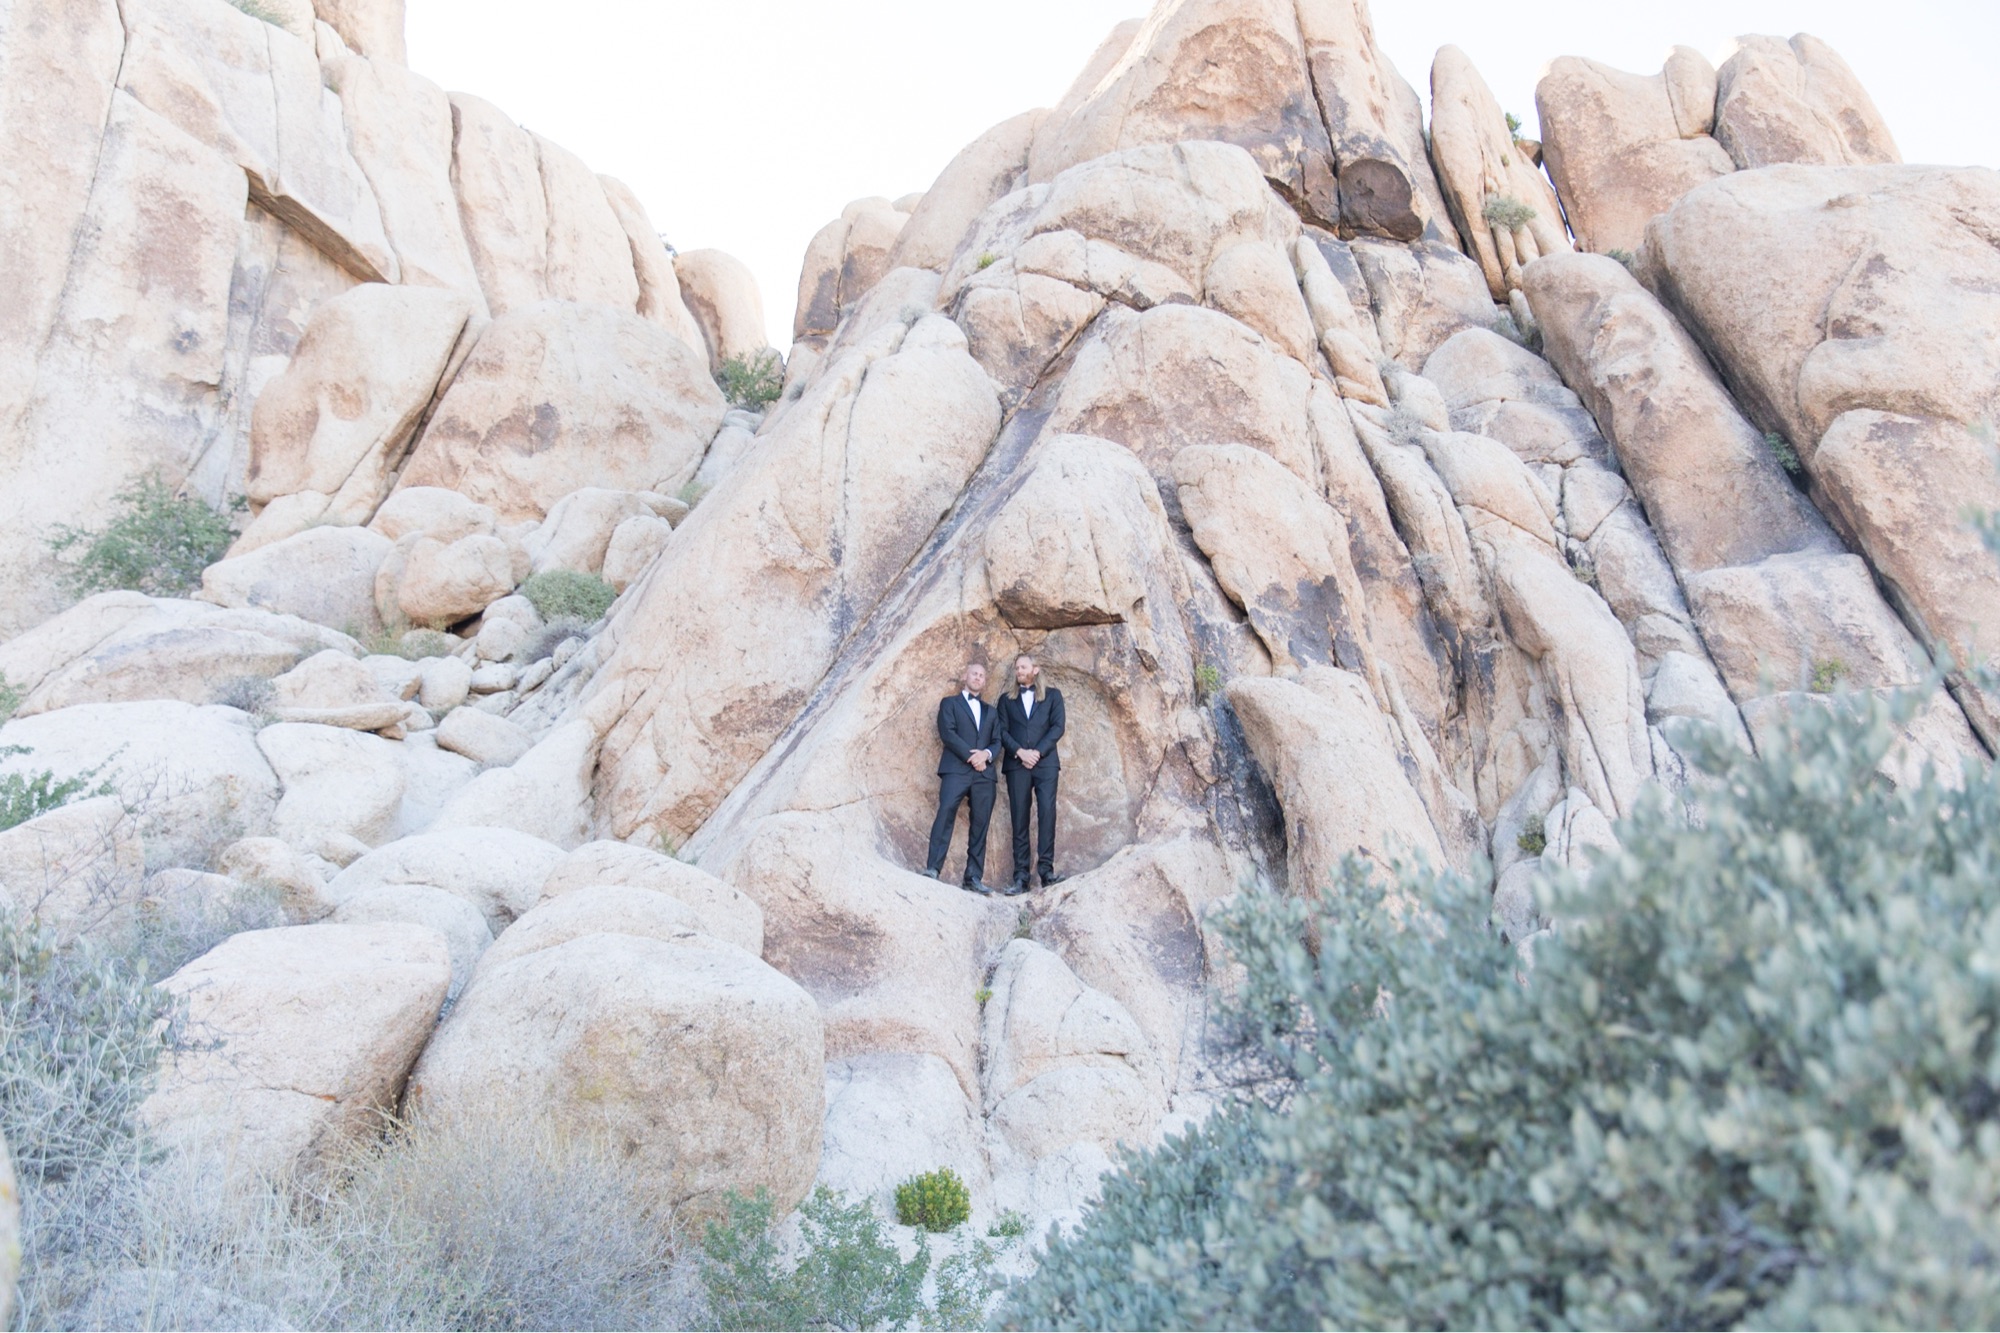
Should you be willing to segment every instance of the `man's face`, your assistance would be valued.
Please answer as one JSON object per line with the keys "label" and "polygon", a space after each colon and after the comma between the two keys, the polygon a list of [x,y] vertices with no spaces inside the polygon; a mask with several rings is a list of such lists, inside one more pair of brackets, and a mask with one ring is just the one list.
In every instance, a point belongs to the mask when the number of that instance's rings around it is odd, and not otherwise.
{"label": "man's face", "polygon": [[1017,686],[1023,690],[1033,689],[1038,673],[1038,668],[1033,659],[1024,655],[1016,658],[1015,669]]}
{"label": "man's face", "polygon": [[973,694],[978,695],[982,693],[986,684],[987,674],[984,666],[973,664],[967,667],[964,673],[963,680],[965,688]]}

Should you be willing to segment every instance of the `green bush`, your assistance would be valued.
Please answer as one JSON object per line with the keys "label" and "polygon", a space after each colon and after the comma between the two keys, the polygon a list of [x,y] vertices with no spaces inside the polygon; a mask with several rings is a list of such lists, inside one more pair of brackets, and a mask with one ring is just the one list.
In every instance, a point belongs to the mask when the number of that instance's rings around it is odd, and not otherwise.
{"label": "green bush", "polygon": [[1056,1240],[1008,1313],[1022,1327],[1994,1327],[2000,1314],[2000,777],[1976,770],[1894,787],[1877,770],[1916,703],[1857,697],[1834,709],[1793,709],[1762,756],[1693,738],[1703,818],[1691,828],[1658,793],[1620,827],[1624,851],[1599,862],[1586,884],[1554,871],[1540,885],[1542,913],[1562,924],[1536,948],[1532,973],[1487,927],[1487,892],[1453,873],[1406,872],[1398,911],[1358,862],[1321,909],[1263,894],[1242,900],[1225,920],[1242,981],[1227,1015],[1259,1097],[1126,1163],[1076,1232]]}
{"label": "green bush", "polygon": [[941,1168],[914,1177],[900,1184],[895,1191],[896,1217],[900,1225],[921,1227],[929,1232],[946,1232],[964,1223],[970,1215],[970,1192],[955,1172],[949,1168]]}
{"label": "green bush", "polygon": [[221,558],[235,537],[230,518],[193,496],[179,496],[157,476],[143,477],[117,494],[114,515],[104,528],[94,530],[58,525],[48,545],[61,563],[61,581],[76,596],[112,590],[134,590],[155,596],[179,596],[199,588],[204,569]]}
{"label": "green bush", "polygon": [[751,355],[731,357],[723,362],[715,375],[716,382],[732,407],[753,411],[760,410],[779,398],[783,389],[784,366],[776,352],[768,348]]}
{"label": "green bush", "polygon": [[[0,831],[11,829],[63,806],[80,797],[111,794],[109,782],[93,785],[102,769],[102,765],[66,779],[58,779],[53,771],[46,770],[30,773],[11,773],[0,775]],[[24,746],[0,746],[0,759],[30,753]]]}
{"label": "green bush", "polygon": [[546,621],[568,618],[590,623],[600,619],[616,599],[617,594],[610,584],[593,575],[566,570],[545,570],[530,577],[519,590],[533,605],[540,616]]}
{"label": "green bush", "polygon": [[8,681],[4,675],[0,675],[0,725],[4,725],[16,712],[24,700],[22,692]]}
{"label": "green bush", "polygon": [[1537,211],[1524,201],[1509,195],[1489,195],[1482,206],[1482,217],[1491,225],[1509,231],[1517,230],[1528,225],[1537,215]]}
{"label": "green bush", "polygon": [[1764,439],[1767,447],[1787,474],[1796,477],[1802,472],[1802,463],[1794,447],[1779,432],[1765,432]]}
{"label": "green bush", "polygon": [[726,1217],[707,1226],[704,1269],[715,1326],[721,1329],[833,1329],[900,1328],[917,1319],[923,1308],[922,1290],[930,1259],[927,1249],[904,1262],[874,1208],[866,1200],[850,1202],[822,1186],[800,1209],[803,1254],[795,1266],[785,1267],[773,1230],[773,1206],[762,1190],[755,1197],[728,1196]]}
{"label": "green bush", "polygon": [[1539,856],[1546,850],[1547,842],[1545,816],[1540,813],[1530,814],[1524,821],[1521,830],[1516,839],[1518,849],[1530,856]]}

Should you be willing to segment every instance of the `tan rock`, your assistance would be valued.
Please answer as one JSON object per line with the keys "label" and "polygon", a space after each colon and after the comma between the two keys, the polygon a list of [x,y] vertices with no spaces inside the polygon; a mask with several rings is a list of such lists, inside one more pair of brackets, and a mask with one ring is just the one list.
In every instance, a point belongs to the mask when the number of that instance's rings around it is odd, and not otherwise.
{"label": "tan rock", "polygon": [[511,556],[505,543],[496,537],[471,534],[447,544],[428,537],[419,538],[408,551],[397,584],[397,606],[411,624],[435,626],[450,625],[482,612],[486,606],[512,592],[515,586]]}
{"label": "tan rock", "polygon": [[1803,32],[1787,40],[1767,36],[1741,36],[1719,71],[1714,134],[1741,170],[1786,163],[1842,166],[1901,162],[1887,125],[1847,63],[1824,42]]}
{"label": "tan rock", "polygon": [[455,289],[470,298],[480,319],[488,313],[459,212],[452,180],[454,125],[451,103],[441,87],[403,67],[400,55],[373,52],[363,47],[361,55],[340,55],[321,63],[327,79],[336,89],[351,152],[376,197],[386,238],[396,255],[401,283]]}
{"label": "tan rock", "polygon": [[298,617],[351,634],[368,635],[381,628],[374,594],[376,573],[392,544],[379,534],[360,528],[325,527],[311,529],[208,567],[203,575],[202,598],[219,606],[254,609]]}
{"label": "tan rock", "polygon": [[355,526],[371,516],[399,466],[420,414],[431,404],[439,380],[473,312],[468,297],[457,291],[365,284],[317,308],[287,369],[265,388],[254,409],[246,494],[258,505],[305,490],[329,497],[320,520]]}
{"label": "tan rock", "polygon": [[700,360],[660,325],[598,305],[546,303],[494,320],[448,389],[403,474],[400,487],[440,486],[491,506],[504,522],[541,517],[554,502],[584,486],[674,490],[691,478],[726,406]]}
{"label": "tan rock", "polygon": [[542,901],[593,885],[618,885],[669,895],[689,908],[704,933],[761,957],[763,946],[763,913],[756,902],[726,882],[683,861],[625,843],[598,840],[574,850],[552,871],[542,889]]}
{"label": "tan rock", "polygon": [[444,1001],[453,1003],[469,980],[475,966],[494,940],[482,914],[464,898],[427,885],[385,885],[358,892],[344,900],[330,917],[330,924],[351,925],[399,923],[437,931],[444,939],[450,960],[450,984]]}
{"label": "tan rock", "polygon": [[629,517],[620,522],[611,534],[600,572],[605,581],[621,593],[642,575],[665,548],[673,533],[673,527],[666,519],[648,514]]}
{"label": "tan rock", "polygon": [[1339,216],[1331,146],[1313,90],[1298,12],[1283,0],[1229,0],[1225,3],[1159,5],[1114,57],[1108,42],[1092,65],[1105,65],[1098,79],[1086,85],[1082,79],[1037,128],[1026,166],[1030,181],[1049,181],[1065,169],[1118,150],[1194,140],[1220,140],[1247,149],[1261,172],[1324,219]]}
{"label": "tan rock", "polygon": [[469,535],[493,535],[496,530],[496,517],[491,507],[478,504],[453,491],[438,487],[413,486],[398,489],[378,508],[368,527],[395,542],[413,533],[424,535],[447,544]]}
{"label": "tan rock", "polygon": [[534,738],[518,724],[476,708],[463,706],[452,709],[437,727],[437,743],[445,749],[463,755],[484,766],[506,767],[517,761],[533,747]]}
{"label": "tan rock", "polygon": [[140,830],[161,854],[182,845],[225,844],[239,837],[267,834],[279,794],[278,781],[258,747],[255,720],[232,708],[163,701],[77,705],[15,720],[0,728],[0,747],[21,746],[28,752],[0,760],[0,772],[26,775],[48,769],[60,780],[83,776],[91,785],[108,784],[125,808],[138,817]]}
{"label": "tan rock", "polygon": [[[23,277],[27,324],[3,360],[35,366],[5,410],[10,474],[0,493],[0,563],[22,573],[0,596],[0,635],[9,635],[64,607],[45,549],[54,524],[102,527],[129,479],[153,472],[177,486],[213,438],[217,386],[224,377],[233,272],[246,225],[244,171],[122,91],[91,116],[77,160],[95,162],[82,217],[67,215],[61,182],[23,182],[12,228],[47,226],[63,237],[58,258],[51,238],[7,242],[25,267],[58,264],[54,289]],[[96,99],[64,73],[51,77],[28,75],[38,103],[20,112],[24,171],[39,176],[66,141],[54,100],[74,89],[80,114]],[[94,26],[93,7],[47,17],[48,24]],[[24,74],[52,49],[38,39],[23,52]],[[102,37],[80,34],[78,57],[90,62],[89,43]]]}
{"label": "tan rock", "polygon": [[562,498],[551,507],[544,522],[524,543],[536,572],[557,568],[595,575],[602,568],[612,536],[621,523],[634,518],[655,518],[651,507],[638,492],[586,487]]}
{"label": "tan rock", "polygon": [[1273,242],[1244,242],[1225,251],[1210,264],[1205,280],[1205,303],[1262,334],[1279,349],[1309,367],[1315,363],[1316,335],[1286,249]]}
{"label": "tan rock", "polygon": [[[604,725],[605,742],[598,782],[606,828],[621,838],[643,827],[682,839],[694,830],[793,717],[862,613],[876,603],[956,499],[998,431],[1000,411],[990,380],[963,350],[944,343],[899,350],[906,331],[896,324],[872,350],[836,351],[828,368],[762,440],[755,455],[692,512],[633,598],[610,617],[588,706]],[[757,628],[781,616],[790,628],[774,640]],[[918,324],[957,337],[949,321],[932,318]],[[718,604],[736,608],[727,620],[711,614]],[[704,596],[690,599],[682,589],[699,585]]]}
{"label": "tan rock", "polygon": [[169,1055],[160,1085],[141,1106],[139,1116],[162,1142],[181,1152],[213,1160],[231,1172],[277,1177],[326,1165],[379,1129],[381,1116],[395,1111],[407,1073],[430,1034],[450,984],[451,966],[444,939],[432,929],[404,924],[341,925],[323,924],[239,933],[164,981],[164,989],[187,1002],[189,1017],[211,1040]]}
{"label": "tan rock", "polygon": [[398,282],[401,274],[369,182],[349,152],[339,97],[323,85],[311,40],[270,40],[272,26],[232,6],[184,6],[165,0],[140,0],[124,11],[128,39],[120,74],[120,89],[246,172],[250,197],[363,281]]}
{"label": "tan rock", "polygon": [[801,273],[794,323],[794,339],[833,334],[844,311],[855,305],[892,268],[888,258],[908,217],[885,198],[871,197],[850,202],[839,217],[817,232],[808,247]]}
{"label": "tan rock", "polygon": [[256,742],[285,789],[271,820],[272,833],[293,846],[344,866],[395,836],[407,779],[396,752],[396,743],[342,727],[303,723],[279,723],[259,731]]}
{"label": "tan rock", "polygon": [[1319,111],[1331,135],[1340,199],[1339,221],[1344,233],[1367,232],[1400,241],[1450,241],[1450,224],[1430,163],[1420,99],[1379,46],[1366,0],[1303,0],[1296,12]]}
{"label": "tan rock", "polygon": [[405,0],[312,0],[312,6],[318,18],[333,27],[349,48],[373,60],[399,65],[407,62],[404,27]]}
{"label": "tan rock", "polygon": [[847,1194],[870,1197],[886,1209],[893,1208],[894,1188],[909,1178],[908,1161],[920,1160],[953,1169],[978,1199],[989,1181],[986,1137],[976,1104],[967,1098],[949,1066],[935,1056],[880,1053],[828,1061],[824,1135],[817,1183]]}
{"label": "tan rock", "polygon": [[1446,340],[1466,328],[1492,328],[1496,317],[1484,275],[1476,263],[1448,244],[1426,241],[1407,246],[1361,236],[1351,244],[1352,265],[1365,281],[1365,299],[1373,308],[1381,355],[1407,368],[1419,366]]}
{"label": "tan rock", "polygon": [[640,296],[630,241],[597,176],[573,153],[537,135],[534,140],[549,222],[544,290],[549,298],[563,301],[604,303],[626,312],[637,312]]}
{"label": "tan rock", "polygon": [[543,883],[565,856],[561,848],[508,828],[460,828],[405,837],[378,849],[347,866],[329,885],[329,894],[337,904],[382,886],[430,885],[462,897],[480,911],[496,935],[537,904]]}
{"label": "tan rock", "polygon": [[[1986,238],[2000,233],[2000,176],[1988,170],[1884,166],[1835,168],[1786,166],[1733,176],[1693,195],[1660,221],[1648,238],[1660,290],[1714,352],[1755,417],[1777,428],[1796,451],[1828,515],[1869,562],[1927,648],[1969,665],[1994,656],[1993,626],[2000,623],[2000,572],[1964,522],[1966,510],[2000,510],[2000,484],[1982,437],[2000,410],[2000,357],[1991,338],[1965,336],[2000,317],[2000,255]],[[2000,736],[2000,706],[1961,679],[1958,691],[1988,742]]]}
{"label": "tan rock", "polygon": [[1536,88],[1544,160],[1581,249],[1603,253],[1618,249],[1636,253],[1642,243],[1647,222],[1695,187],[1736,169],[1727,152],[1713,137],[1717,76],[1705,58],[1688,47],[1676,47],[1658,76],[1634,75],[1577,57],[1561,57],[1552,62]]}
{"label": "tan rock", "polygon": [[546,900],[505,930],[492,948],[491,968],[499,968],[510,961],[592,935],[615,934],[679,944],[692,944],[712,947],[718,942],[703,934],[695,912],[676,898],[642,889],[619,885],[586,885],[552,900]]}
{"label": "tan rock", "polygon": [[588,722],[580,718],[559,725],[510,767],[492,769],[477,776],[443,806],[430,826],[437,831],[471,827],[510,827],[568,848],[582,844],[593,824],[592,780],[598,763],[598,737]]}
{"label": "tan rock", "polygon": [[961,242],[982,211],[1012,190],[1026,169],[1029,147],[1046,111],[1038,110],[1019,114],[991,128],[958,153],[937,178],[898,235],[888,260],[888,268],[919,267],[942,273],[950,265]]}
{"label": "tan rock", "polygon": [[[1456,46],[1440,48],[1431,71],[1432,151],[1443,192],[1459,231],[1486,276],[1489,290],[1497,301],[1520,285],[1520,267],[1543,254],[1571,249],[1560,206],[1549,183],[1509,131],[1502,110],[1469,58]],[[1496,221],[1488,212],[1504,213],[1512,204],[1524,205],[1533,215],[1518,224],[1504,217]]]}
{"label": "tan rock", "polygon": [[[391,725],[403,716],[403,701],[383,687],[374,672],[347,652],[327,650],[313,656],[273,680],[270,704],[274,716],[285,722],[319,722],[361,730],[374,730]],[[360,714],[382,708],[387,719],[368,726]],[[352,720],[335,720],[343,714],[354,714]]]}
{"label": "tan rock", "polygon": [[450,97],[455,132],[451,176],[465,239],[488,306],[496,318],[547,299],[549,212],[534,140],[498,108],[478,98],[460,92]]}
{"label": "tan rock", "polygon": [[630,249],[633,269],[639,288],[637,311],[641,317],[662,325],[696,353],[705,355],[706,347],[699,328],[684,303],[671,257],[642,204],[628,186],[613,177],[599,176],[607,201],[625,232]]}
{"label": "tan rock", "polygon": [[707,345],[709,372],[716,372],[725,361],[740,357],[754,357],[768,346],[761,295],[753,274],[741,261],[719,250],[703,249],[678,254],[673,262],[684,302],[699,328]]}
{"label": "tan rock", "polygon": [[1587,403],[1617,453],[1625,475],[1642,501],[1675,567],[1690,571],[1749,563],[1780,552],[1838,550],[1838,543],[1809,502],[1790,485],[1771,449],[1741,413],[1695,344],[1669,313],[1616,261],[1596,256],[1570,255],[1549,257],[1526,271],[1526,291],[1543,331],[1546,354]]}
{"label": "tan rock", "polygon": [[1360,677],[1329,666],[1307,670],[1298,681],[1249,678],[1231,681],[1226,690],[1250,744],[1287,814],[1290,891],[1302,897],[1320,897],[1332,888],[1342,858],[1353,852],[1385,868],[1413,855],[1442,866],[1444,852],[1428,813],[1400,767],[1387,723]]}
{"label": "tan rock", "polygon": [[[546,1118],[577,1133],[606,1135],[621,1147],[642,1190],[696,1216],[721,1209],[724,1192],[768,1190],[776,1207],[788,1210],[804,1197],[816,1175],[824,1100],[824,1044],[819,1013],[807,993],[743,951],[694,938],[671,941],[617,932],[623,920],[604,920],[599,931],[481,967],[427,1050],[411,1080],[410,1103],[428,1113]],[[565,911],[564,898],[542,910]]]}
{"label": "tan rock", "polygon": [[239,840],[223,850],[215,863],[220,871],[245,884],[270,888],[278,892],[287,915],[293,924],[310,924],[328,915],[334,909],[323,874],[297,850],[279,838],[258,837]]}

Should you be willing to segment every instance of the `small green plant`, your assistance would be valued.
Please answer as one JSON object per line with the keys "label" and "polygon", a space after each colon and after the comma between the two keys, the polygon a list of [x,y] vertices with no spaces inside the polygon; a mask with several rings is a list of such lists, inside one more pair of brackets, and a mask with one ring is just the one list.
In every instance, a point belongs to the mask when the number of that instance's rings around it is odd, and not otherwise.
{"label": "small green plant", "polygon": [[710,488],[690,479],[677,490],[674,496],[691,510],[697,507]]}
{"label": "small green plant", "polygon": [[990,988],[983,987],[975,992],[975,1000],[982,1008],[991,1000],[993,993]]}
{"label": "small green plant", "polygon": [[587,637],[594,621],[578,616],[559,616],[534,632],[514,655],[513,660],[520,665],[530,665],[553,656],[562,643],[572,638]]}
{"label": "small green plant", "polygon": [[1488,195],[1482,209],[1482,216],[1490,225],[1509,231],[1517,230],[1528,225],[1537,215],[1537,211],[1530,205],[1516,197],[1505,195]]}
{"label": "small green plant", "polygon": [[981,253],[977,263],[977,269],[982,272],[997,262],[999,257],[991,251]]}
{"label": "small green plant", "polygon": [[414,627],[404,624],[388,626],[364,639],[364,648],[371,655],[397,656],[411,661],[453,655],[464,642],[446,631],[429,627]]}
{"label": "small green plant", "polygon": [[1027,1229],[1027,1220],[1019,1211],[1010,1209],[1002,1211],[988,1229],[987,1236],[1009,1242],[1025,1237]]}
{"label": "small green plant", "polygon": [[1546,850],[1547,842],[1545,819],[1541,813],[1531,814],[1525,821],[1516,840],[1517,847],[1523,852],[1531,856],[1539,856]]}
{"label": "small green plant", "polygon": [[532,575],[519,589],[545,621],[572,618],[589,623],[600,619],[616,599],[617,593],[611,585],[595,575],[566,570],[552,569]]}
{"label": "small green plant", "polygon": [[1019,914],[1011,939],[1032,939],[1033,921],[1033,916],[1028,910],[1024,909]]}
{"label": "small green plant", "polygon": [[280,12],[259,0],[227,0],[231,5],[247,15],[274,26],[284,27],[284,18]]}
{"label": "small green plant", "polygon": [[1767,447],[1787,474],[1795,476],[1800,474],[1802,467],[1801,461],[1794,447],[1778,431],[1765,432],[1764,441]]}
{"label": "small green plant", "polygon": [[1198,697],[1204,701],[1212,700],[1219,692],[1223,683],[1222,673],[1218,667],[1209,663],[1200,663],[1195,667],[1194,678]]}
{"label": "small green plant", "polygon": [[155,474],[136,481],[116,495],[113,516],[103,529],[86,529],[57,524],[47,544],[62,566],[59,578],[72,594],[80,596],[112,590],[134,590],[154,596],[176,597],[199,588],[203,570],[222,557],[235,537],[230,517],[193,496],[180,496]]}
{"label": "small green plant", "polygon": [[1830,694],[1838,687],[1841,680],[1849,674],[1849,668],[1844,661],[1837,659],[1829,659],[1816,662],[1813,666],[1809,682],[1810,692],[1817,694]]}
{"label": "small green plant", "polygon": [[9,682],[4,675],[0,675],[0,725],[4,725],[18,709],[24,700],[24,694]]}
{"label": "small green plant", "polygon": [[1585,555],[1579,554],[1570,561],[1570,568],[1573,575],[1578,581],[1592,587],[1597,587],[1598,577],[1594,564]]}
{"label": "small green plant", "polygon": [[1619,263],[1629,271],[1636,271],[1637,257],[1631,250],[1620,248],[1614,248],[1607,252],[1607,257],[1611,258]]}
{"label": "small green plant", "polygon": [[964,1223],[970,1215],[970,1192],[954,1171],[947,1166],[912,1178],[897,1187],[895,1196],[897,1220],[902,1225],[919,1227],[932,1232],[946,1232]]}
{"label": "small green plant", "polygon": [[741,355],[724,360],[714,378],[732,407],[753,411],[760,410],[779,398],[783,390],[783,365],[776,352],[768,348],[747,356]]}
{"label": "small green plant", "polygon": [[773,1227],[776,1220],[768,1192],[726,1195],[724,1219],[708,1223],[703,1240],[703,1268],[715,1325],[719,1329],[840,1329],[901,1328],[916,1320],[927,1327],[939,1324],[922,1305],[922,1288],[930,1267],[929,1249],[921,1244],[914,1258],[904,1261],[874,1207],[866,1200],[850,1201],[822,1186],[800,1208],[801,1258],[787,1270]]}
{"label": "small green plant", "polygon": [[256,717],[267,717],[273,706],[274,691],[271,681],[260,676],[246,675],[227,679],[217,686],[211,695],[211,703],[236,709]]}
{"label": "small green plant", "polygon": [[1518,139],[1523,125],[1522,121],[1515,113],[1507,112],[1504,116],[1505,122],[1511,138]]}
{"label": "small green plant", "polygon": [[[104,767],[100,766],[61,780],[50,770],[0,775],[0,831],[11,829],[64,806],[77,799],[112,794],[109,782],[93,784]],[[0,746],[0,759],[31,753],[25,746]]]}

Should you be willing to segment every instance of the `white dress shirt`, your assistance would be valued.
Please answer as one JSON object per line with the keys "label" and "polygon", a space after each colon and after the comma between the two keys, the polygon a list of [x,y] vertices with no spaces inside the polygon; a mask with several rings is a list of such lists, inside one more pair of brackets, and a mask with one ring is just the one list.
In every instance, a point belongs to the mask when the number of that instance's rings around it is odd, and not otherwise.
{"label": "white dress shirt", "polygon": [[962,691],[962,696],[970,707],[976,728],[981,722],[980,701],[968,691]]}
{"label": "white dress shirt", "polygon": [[1020,695],[1024,711],[1024,717],[1031,717],[1035,699],[1035,692],[1031,689],[1021,691]]}

